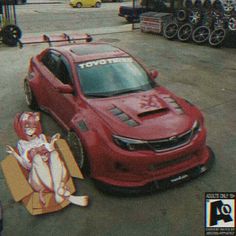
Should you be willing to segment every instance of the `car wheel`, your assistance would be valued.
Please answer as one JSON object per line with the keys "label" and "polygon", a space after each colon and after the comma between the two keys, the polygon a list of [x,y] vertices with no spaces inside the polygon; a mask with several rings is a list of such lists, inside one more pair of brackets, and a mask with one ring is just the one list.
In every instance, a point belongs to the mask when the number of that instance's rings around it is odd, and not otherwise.
{"label": "car wheel", "polygon": [[194,25],[198,24],[201,20],[202,18],[201,13],[198,9],[194,9],[190,11],[189,15],[188,19],[189,17],[189,22]]}
{"label": "car wheel", "polygon": [[95,6],[96,8],[100,8],[101,7],[101,3],[100,2],[96,2]]}
{"label": "car wheel", "polygon": [[187,23],[183,25],[179,28],[178,33],[178,39],[183,42],[188,41],[190,38],[192,34],[192,29],[193,29],[191,24]]}
{"label": "car wheel", "polygon": [[200,44],[205,42],[209,39],[210,33],[210,29],[208,27],[204,26],[200,26],[198,27],[193,31],[192,38],[194,42]]}
{"label": "car wheel", "polygon": [[83,172],[84,174],[89,175],[90,171],[88,160],[87,160],[83,146],[80,139],[77,134],[73,131],[69,131],[67,135],[67,141],[72,152],[72,153],[74,156],[78,165]]}
{"label": "car wheel", "polygon": [[3,43],[9,46],[16,46],[19,39],[21,38],[22,34],[22,33],[19,27],[15,25],[7,25],[3,27],[1,32],[2,38]]}
{"label": "car wheel", "polygon": [[38,105],[35,97],[31,88],[28,80],[26,78],[24,81],[24,90],[26,102],[28,106],[32,109],[37,109],[38,107]]}
{"label": "car wheel", "polygon": [[178,25],[176,23],[172,22],[168,24],[164,27],[163,36],[168,39],[174,39],[177,35],[178,29]]}
{"label": "car wheel", "polygon": [[76,5],[77,8],[82,8],[82,3],[78,2]]}
{"label": "car wheel", "polygon": [[226,35],[226,31],[222,28],[218,28],[220,29],[215,29],[211,34],[209,38],[209,44],[214,47],[218,47],[221,46],[224,40]]}

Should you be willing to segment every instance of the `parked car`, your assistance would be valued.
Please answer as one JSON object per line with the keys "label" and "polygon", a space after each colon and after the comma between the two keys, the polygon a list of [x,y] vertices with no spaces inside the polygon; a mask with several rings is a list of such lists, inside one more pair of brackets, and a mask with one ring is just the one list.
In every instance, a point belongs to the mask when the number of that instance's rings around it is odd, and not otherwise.
{"label": "parked car", "polygon": [[130,6],[121,6],[120,5],[119,10],[118,16],[123,17],[130,23],[137,22],[141,21],[140,20],[140,15],[145,12],[149,11],[150,10],[141,6],[134,6],[136,7]]}
{"label": "parked car", "polygon": [[159,73],[155,70],[149,71],[137,59],[121,49],[105,43],[88,42],[75,45],[71,44],[67,45],[47,48],[38,55],[31,57],[28,74],[24,81],[26,101],[30,108],[39,108],[49,113],[64,129],[68,134],[68,141],[72,150],[77,157],[78,164],[82,169],[86,169],[99,186],[120,191],[137,191],[149,189],[151,185],[157,189],[181,182],[197,176],[209,169],[214,158],[213,152],[206,144],[206,130],[202,113],[195,106],[184,99],[177,96],[158,84],[155,79]]}
{"label": "parked car", "polygon": [[182,2],[179,1],[161,0],[141,0],[140,3],[141,4],[136,4],[133,6],[120,6],[118,15],[121,17],[124,17],[129,23],[138,22],[140,21],[140,17],[142,13],[149,12],[149,11],[158,12],[169,13],[173,12],[175,8],[181,7],[178,5]]}
{"label": "parked car", "polygon": [[97,8],[101,7],[101,0],[70,0],[70,5],[73,7],[81,8],[84,7],[97,7]]}

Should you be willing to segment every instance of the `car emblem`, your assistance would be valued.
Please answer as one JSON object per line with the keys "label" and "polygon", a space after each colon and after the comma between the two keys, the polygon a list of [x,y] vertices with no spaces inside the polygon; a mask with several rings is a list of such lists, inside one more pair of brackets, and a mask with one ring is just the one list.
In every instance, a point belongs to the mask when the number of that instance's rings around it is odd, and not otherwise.
{"label": "car emblem", "polygon": [[177,136],[173,136],[169,138],[169,141],[174,142],[175,142],[179,139],[178,138]]}

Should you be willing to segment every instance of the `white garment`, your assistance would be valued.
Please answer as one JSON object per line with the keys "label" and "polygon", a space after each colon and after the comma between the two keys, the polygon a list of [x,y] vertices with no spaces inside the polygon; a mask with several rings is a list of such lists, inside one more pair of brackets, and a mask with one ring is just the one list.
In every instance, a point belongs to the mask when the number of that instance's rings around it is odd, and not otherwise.
{"label": "white garment", "polygon": [[17,148],[22,159],[22,163],[21,161],[22,166],[28,170],[30,170],[32,166],[32,164],[30,160],[28,155],[30,150],[34,149],[32,148],[37,148],[42,146],[44,145],[46,149],[50,152],[54,151],[54,147],[53,143],[48,143],[48,142],[45,135],[44,134],[40,134],[40,135],[29,141],[23,140],[19,140],[17,144]]}

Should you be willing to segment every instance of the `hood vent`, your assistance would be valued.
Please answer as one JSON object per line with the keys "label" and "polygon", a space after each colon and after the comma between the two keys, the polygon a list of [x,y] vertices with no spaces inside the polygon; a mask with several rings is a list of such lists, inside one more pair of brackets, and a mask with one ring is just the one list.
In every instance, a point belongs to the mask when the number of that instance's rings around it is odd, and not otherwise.
{"label": "hood vent", "polygon": [[129,126],[131,127],[135,127],[139,125],[139,124],[125,113],[121,110],[118,108],[116,107],[109,110],[109,111],[120,120],[125,123]]}
{"label": "hood vent", "polygon": [[149,111],[143,112],[137,115],[140,117],[141,117],[141,118],[145,116],[152,115],[160,113],[167,111],[168,111],[168,108],[160,108],[162,109],[158,109]]}
{"label": "hood vent", "polygon": [[179,114],[184,114],[184,111],[183,110],[180,106],[176,101],[175,99],[169,96],[167,97],[163,97],[164,101],[168,103],[172,108],[174,108],[178,115]]}

